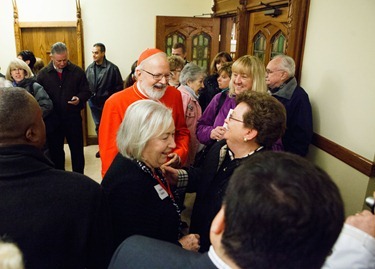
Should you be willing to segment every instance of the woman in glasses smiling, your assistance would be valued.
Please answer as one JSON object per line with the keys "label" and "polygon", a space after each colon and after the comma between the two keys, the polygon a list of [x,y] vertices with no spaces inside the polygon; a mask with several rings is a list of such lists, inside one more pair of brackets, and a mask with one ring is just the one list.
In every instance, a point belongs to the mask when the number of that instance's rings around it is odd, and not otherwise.
{"label": "woman in glasses smiling", "polygon": [[251,92],[241,93],[237,98],[237,105],[234,109],[229,117],[225,120],[227,130],[224,135],[224,139],[213,145],[207,154],[201,167],[192,167],[182,170],[178,170],[168,167],[165,168],[167,172],[167,176],[175,180],[184,178],[188,178],[187,192],[196,192],[196,198],[191,218],[190,233],[195,233],[200,235],[201,246],[200,251],[205,252],[210,245],[209,234],[210,225],[217,212],[220,210],[223,195],[229,180],[235,168],[239,166],[241,162],[262,150],[270,149],[275,142],[284,132],[286,124],[286,118],[285,109],[281,103],[267,93]]}

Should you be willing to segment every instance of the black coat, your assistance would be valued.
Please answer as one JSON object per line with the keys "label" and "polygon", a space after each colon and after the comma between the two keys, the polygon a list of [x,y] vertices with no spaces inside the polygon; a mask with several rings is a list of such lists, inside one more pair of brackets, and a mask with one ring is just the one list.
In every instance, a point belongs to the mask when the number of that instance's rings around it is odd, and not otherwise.
{"label": "black coat", "polygon": [[204,252],[208,251],[210,245],[209,232],[212,221],[221,208],[224,195],[229,181],[235,169],[240,165],[242,161],[253,155],[251,155],[244,158],[231,160],[227,149],[224,159],[219,166],[221,148],[226,144],[226,140],[221,140],[212,146],[206,156],[202,166],[198,168],[191,167],[187,170],[189,179],[187,192],[196,192],[196,198],[193,209],[191,218],[190,233],[198,233],[200,236],[200,240],[201,246],[199,251]]}
{"label": "black coat", "polygon": [[[64,117],[68,113],[80,114],[80,110],[84,108],[86,102],[90,98],[91,94],[85,72],[78,66],[70,62],[68,64],[63,70],[62,75],[62,79],[60,79],[51,60],[51,62],[38,73],[37,78],[37,82],[42,85],[52,101],[53,102],[54,110],[60,117]],[[73,98],[71,97],[76,96],[80,99],[79,105],[72,105],[67,103]]]}
{"label": "black coat", "polygon": [[152,176],[145,172],[133,161],[124,157],[119,152],[106,173],[101,184],[108,197],[114,230],[114,238],[116,246],[120,245],[123,240],[130,236],[135,234],[142,235],[178,244],[177,243],[179,231],[180,218],[169,196],[163,199],[160,198],[154,187],[158,182]]}
{"label": "black coat", "polygon": [[10,147],[0,147],[0,234],[18,245],[23,253],[27,269],[59,268],[63,269],[70,268],[107,268],[113,250],[111,228],[106,199],[100,185],[84,175],[54,169],[49,162],[37,148],[25,145],[17,145]]}

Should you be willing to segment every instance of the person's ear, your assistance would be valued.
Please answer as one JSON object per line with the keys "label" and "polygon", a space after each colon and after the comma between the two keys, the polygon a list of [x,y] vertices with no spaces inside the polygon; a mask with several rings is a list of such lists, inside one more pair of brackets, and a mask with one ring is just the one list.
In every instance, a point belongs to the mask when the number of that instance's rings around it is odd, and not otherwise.
{"label": "person's ear", "polygon": [[211,230],[211,233],[213,233],[217,235],[221,234],[224,232],[225,224],[224,209],[223,205],[222,207],[215,217],[213,221],[212,222],[210,230]]}
{"label": "person's ear", "polygon": [[255,139],[258,134],[258,131],[255,129],[248,129],[248,130],[245,135],[244,138],[245,143],[247,141],[249,141]]}
{"label": "person's ear", "polygon": [[28,66],[30,64],[30,60],[26,60],[25,62]]}

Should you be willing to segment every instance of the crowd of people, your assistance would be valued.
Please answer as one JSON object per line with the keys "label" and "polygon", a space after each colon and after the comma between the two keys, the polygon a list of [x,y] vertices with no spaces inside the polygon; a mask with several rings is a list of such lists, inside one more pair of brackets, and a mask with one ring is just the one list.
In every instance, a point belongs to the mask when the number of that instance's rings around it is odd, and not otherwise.
{"label": "crowd of people", "polygon": [[[22,51],[9,65],[4,78],[0,78],[0,230],[4,243],[0,241],[0,264],[7,259],[16,260],[19,268],[296,268],[375,268],[375,216],[367,209],[344,220],[344,205],[337,186],[325,172],[305,159],[312,137],[312,111],[308,95],[296,80],[294,59],[285,55],[277,55],[266,65],[256,56],[244,55],[235,60],[226,52],[220,52],[213,59],[209,74],[188,59],[184,43],[175,43],[169,56],[157,47],[144,50],[132,66],[130,74],[123,80],[119,68],[106,58],[106,46],[102,43],[95,43],[92,48],[93,62],[84,70],[70,61],[68,49],[64,43],[58,42],[51,46],[51,60],[43,69],[38,69],[36,56],[30,50]],[[81,112],[87,102],[97,131],[102,179],[100,185],[84,175],[83,134]],[[186,193],[197,194],[188,224],[181,217]],[[65,170],[64,141],[71,151],[73,173]],[[11,250],[2,256],[2,245]]]}

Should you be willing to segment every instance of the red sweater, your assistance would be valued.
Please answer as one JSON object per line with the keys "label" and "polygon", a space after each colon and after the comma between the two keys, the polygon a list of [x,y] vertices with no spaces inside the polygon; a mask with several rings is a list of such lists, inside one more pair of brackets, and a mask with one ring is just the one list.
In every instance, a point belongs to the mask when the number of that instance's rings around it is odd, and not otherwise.
{"label": "red sweater", "polygon": [[[112,162],[118,152],[116,141],[117,132],[129,105],[136,101],[148,98],[141,93],[137,88],[136,82],[134,85],[112,95],[105,103],[99,128],[99,147],[102,164],[102,176],[104,177],[105,174]],[[182,165],[186,162],[188,154],[190,135],[186,125],[183,108],[181,94],[176,88],[169,86],[168,87],[164,95],[160,100],[163,104],[172,109],[172,114],[175,125],[175,137],[176,147],[174,151],[176,153],[180,156]]]}

